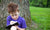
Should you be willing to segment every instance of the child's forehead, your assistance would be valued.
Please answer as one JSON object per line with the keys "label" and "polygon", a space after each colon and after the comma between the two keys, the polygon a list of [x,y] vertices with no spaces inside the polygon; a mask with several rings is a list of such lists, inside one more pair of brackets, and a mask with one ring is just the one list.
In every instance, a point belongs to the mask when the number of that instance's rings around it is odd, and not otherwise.
{"label": "child's forehead", "polygon": [[19,12],[17,12],[12,12],[9,14],[15,14]]}

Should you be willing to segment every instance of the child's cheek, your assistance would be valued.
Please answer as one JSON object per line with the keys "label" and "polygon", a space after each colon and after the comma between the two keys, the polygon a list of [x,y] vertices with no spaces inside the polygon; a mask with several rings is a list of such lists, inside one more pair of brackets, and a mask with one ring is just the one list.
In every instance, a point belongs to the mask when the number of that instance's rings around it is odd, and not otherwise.
{"label": "child's cheek", "polygon": [[16,20],[17,18],[17,16],[11,18],[14,19]]}

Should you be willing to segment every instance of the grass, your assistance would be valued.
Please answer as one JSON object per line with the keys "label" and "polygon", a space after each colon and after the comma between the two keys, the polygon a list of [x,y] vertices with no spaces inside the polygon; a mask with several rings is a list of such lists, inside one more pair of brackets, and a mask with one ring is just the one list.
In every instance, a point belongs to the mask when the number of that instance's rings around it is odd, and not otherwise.
{"label": "grass", "polygon": [[46,30],[50,29],[50,8],[46,8],[36,7],[30,6],[31,17],[33,21],[37,23],[38,24],[42,24],[38,26],[40,27],[38,28],[43,28],[41,29]]}

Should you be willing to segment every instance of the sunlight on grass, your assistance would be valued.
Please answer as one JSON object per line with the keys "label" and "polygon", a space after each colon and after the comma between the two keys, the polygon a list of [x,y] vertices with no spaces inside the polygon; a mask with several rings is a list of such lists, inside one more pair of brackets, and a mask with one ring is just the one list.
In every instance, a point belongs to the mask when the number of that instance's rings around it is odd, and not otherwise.
{"label": "sunlight on grass", "polygon": [[[41,27],[45,26],[43,27],[45,28],[50,26],[50,19],[49,21],[50,17],[50,14],[49,16],[50,12],[50,8],[43,8],[30,6],[31,17],[33,21],[37,23],[42,24]],[[48,17],[49,17],[49,18],[48,19]],[[39,24],[39,26],[40,26],[40,25]]]}

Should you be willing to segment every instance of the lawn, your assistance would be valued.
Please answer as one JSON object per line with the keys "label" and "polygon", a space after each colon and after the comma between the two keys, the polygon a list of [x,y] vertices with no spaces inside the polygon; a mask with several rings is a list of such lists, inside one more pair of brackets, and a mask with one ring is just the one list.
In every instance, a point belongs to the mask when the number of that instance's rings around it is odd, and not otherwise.
{"label": "lawn", "polygon": [[36,23],[38,24],[42,24],[38,26],[40,27],[39,28],[43,29],[44,30],[49,30],[50,28],[50,8],[44,8],[38,7],[30,6],[30,11],[32,20]]}

